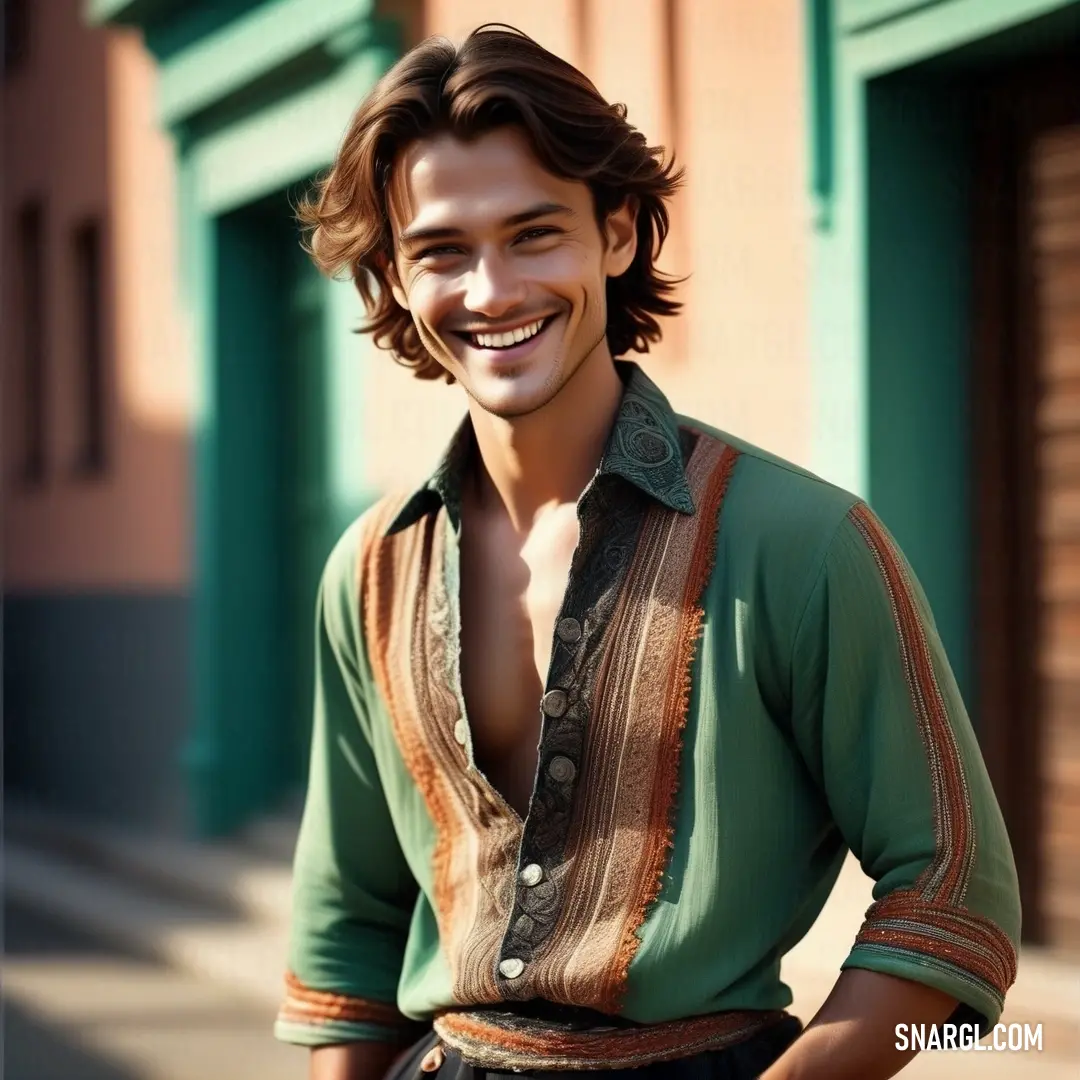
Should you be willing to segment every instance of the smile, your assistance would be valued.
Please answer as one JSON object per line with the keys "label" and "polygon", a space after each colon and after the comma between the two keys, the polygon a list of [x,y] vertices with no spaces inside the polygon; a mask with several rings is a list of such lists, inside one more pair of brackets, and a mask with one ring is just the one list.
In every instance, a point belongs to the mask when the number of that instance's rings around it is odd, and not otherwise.
{"label": "smile", "polygon": [[552,317],[545,317],[507,331],[495,333],[464,333],[460,335],[475,347],[486,349],[508,349],[520,344],[534,337],[542,331],[550,321]]}

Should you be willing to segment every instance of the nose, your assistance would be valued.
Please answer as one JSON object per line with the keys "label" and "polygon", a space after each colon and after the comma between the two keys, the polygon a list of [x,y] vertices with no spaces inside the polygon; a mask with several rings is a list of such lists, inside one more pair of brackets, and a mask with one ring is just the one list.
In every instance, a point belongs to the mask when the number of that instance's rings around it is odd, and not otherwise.
{"label": "nose", "polygon": [[519,305],[524,301],[527,292],[525,283],[514,271],[511,260],[501,258],[496,254],[485,254],[479,258],[467,278],[464,302],[466,309],[489,318],[499,318]]}

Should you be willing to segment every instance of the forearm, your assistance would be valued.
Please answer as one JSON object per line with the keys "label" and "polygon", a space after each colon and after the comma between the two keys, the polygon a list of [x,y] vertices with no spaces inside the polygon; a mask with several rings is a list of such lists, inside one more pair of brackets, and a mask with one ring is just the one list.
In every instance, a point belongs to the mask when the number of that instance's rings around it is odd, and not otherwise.
{"label": "forearm", "polygon": [[330,1045],[314,1048],[310,1055],[309,1080],[381,1080],[399,1055],[403,1053],[402,1047],[394,1044],[371,1042],[353,1042],[345,1044]]}
{"label": "forearm", "polygon": [[760,1079],[765,1080],[884,1080],[895,1075],[915,1056],[915,1051],[897,1051],[895,1028],[898,1023],[930,1025],[944,1023],[956,1007],[956,1000],[941,991],[908,980],[859,969],[848,969],[842,973],[825,1003],[803,1033]]}

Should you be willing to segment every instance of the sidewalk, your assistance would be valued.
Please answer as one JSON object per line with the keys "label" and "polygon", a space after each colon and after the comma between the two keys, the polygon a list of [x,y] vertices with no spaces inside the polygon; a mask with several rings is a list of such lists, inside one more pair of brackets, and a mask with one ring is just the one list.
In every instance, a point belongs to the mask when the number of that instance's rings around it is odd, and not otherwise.
{"label": "sidewalk", "polygon": [[296,1080],[307,1073],[307,1054],[302,1048],[277,1043],[271,1036],[274,1012],[270,1005],[250,1002],[216,982],[182,973],[170,966],[134,957],[10,902],[4,909],[4,1023],[3,1074],[6,1080],[203,1080],[215,1076],[234,1080]]}
{"label": "sidewalk", "polygon": [[[6,810],[6,890],[13,899],[105,941],[165,962],[180,971],[211,980],[242,998],[270,1009],[278,1005],[286,956],[291,852],[295,837],[295,821],[267,822],[233,841],[204,845],[139,836],[8,806]],[[1080,966],[1032,948],[1021,956],[1017,982],[1011,990],[1003,1022],[1043,1024],[1043,1053],[926,1053],[914,1062],[903,1075],[928,1080],[962,1080],[966,1077],[1005,1077],[1028,1080],[1075,1080],[1080,1074]],[[793,1011],[806,1022],[827,996],[870,901],[870,883],[853,859],[848,861],[827,906],[811,932],[785,959],[783,973],[795,996]]]}
{"label": "sidewalk", "polygon": [[130,952],[164,962],[186,973],[211,980],[251,1001],[276,1008],[282,997],[290,904],[291,852],[296,827],[288,822],[270,822],[233,841],[201,844],[141,835],[52,815],[9,802],[5,804],[5,892],[12,900]]}

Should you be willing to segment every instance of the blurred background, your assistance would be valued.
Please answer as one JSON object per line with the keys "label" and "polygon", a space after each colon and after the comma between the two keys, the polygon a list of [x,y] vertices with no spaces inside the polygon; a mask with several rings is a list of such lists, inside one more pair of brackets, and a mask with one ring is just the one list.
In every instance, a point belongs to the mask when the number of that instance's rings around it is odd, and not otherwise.
{"label": "blurred background", "polygon": [[[303,791],[310,705],[313,596],[322,562],[340,530],[382,492],[423,478],[465,409],[458,389],[418,383],[353,330],[362,314],[351,285],[321,280],[300,252],[290,206],[332,158],[354,108],[401,51],[432,32],[459,38],[483,21],[508,20],[578,66],[689,169],[662,264],[682,275],[685,313],[643,363],[679,408],[770,449],[869,499],[909,556],[934,608],[1011,831],[1024,897],[1026,943],[1005,1019],[1044,1024],[1042,1054],[924,1054],[905,1076],[1076,1077],[1080,1034],[1080,2],[1054,0],[5,0],[2,91],[3,693],[6,1056],[10,1077],[102,1080],[303,1077],[305,1052],[272,1043],[269,1030],[283,975],[290,858]],[[817,926],[784,965],[804,1020],[825,997],[869,901],[869,884],[852,862]]]}

